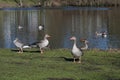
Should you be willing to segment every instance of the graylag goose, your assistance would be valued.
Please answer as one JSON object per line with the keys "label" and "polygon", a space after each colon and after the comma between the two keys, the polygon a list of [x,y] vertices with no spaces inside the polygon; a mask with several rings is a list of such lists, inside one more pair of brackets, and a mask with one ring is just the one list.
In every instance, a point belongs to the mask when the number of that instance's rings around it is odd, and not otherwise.
{"label": "graylag goose", "polygon": [[49,42],[47,38],[51,37],[47,34],[46,33],[43,40],[42,40],[38,43],[36,44],[38,45],[40,49],[40,53],[43,53],[43,47],[44,49],[47,45],[48,47]]}
{"label": "graylag goose", "polygon": [[80,40],[84,42],[84,47],[81,47],[81,50],[87,50],[88,48],[88,41],[86,39],[82,39],[84,40]]}
{"label": "graylag goose", "polygon": [[16,47],[19,48],[19,52],[17,53],[23,53],[23,48],[32,48],[30,46],[26,45],[24,45],[17,37],[13,42]]}
{"label": "graylag goose", "polygon": [[23,53],[23,47],[24,45],[17,37],[13,42],[18,49],[19,47],[19,52],[17,53]]}
{"label": "graylag goose", "polygon": [[79,62],[77,63],[81,63],[81,57],[83,53],[82,52],[77,46],[76,43],[76,37],[72,36],[74,37],[72,37],[69,39],[74,41],[74,42],[72,50],[72,53],[74,60],[75,63],[75,59],[79,59]]}

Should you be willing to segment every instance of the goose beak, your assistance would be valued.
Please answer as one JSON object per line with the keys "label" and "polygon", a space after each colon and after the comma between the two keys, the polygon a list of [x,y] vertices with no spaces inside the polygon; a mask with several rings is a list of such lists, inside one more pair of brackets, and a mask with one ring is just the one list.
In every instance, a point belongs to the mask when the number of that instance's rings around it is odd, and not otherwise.
{"label": "goose beak", "polygon": [[47,35],[47,38],[52,37],[49,35]]}
{"label": "goose beak", "polygon": [[50,35],[46,34],[45,37],[47,38],[52,37]]}
{"label": "goose beak", "polygon": [[49,34],[48,37],[51,37]]}

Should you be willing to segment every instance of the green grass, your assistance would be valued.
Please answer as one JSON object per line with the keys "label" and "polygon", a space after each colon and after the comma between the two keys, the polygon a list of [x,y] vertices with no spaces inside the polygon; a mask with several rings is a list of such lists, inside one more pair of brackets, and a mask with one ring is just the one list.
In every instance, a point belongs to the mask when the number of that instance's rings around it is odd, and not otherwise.
{"label": "green grass", "polygon": [[118,52],[113,52],[101,51],[93,51],[95,50],[86,51],[84,52],[84,56],[82,56],[82,62],[81,64],[72,62],[72,56],[69,49],[60,49],[44,51],[46,52],[44,54],[40,54],[38,50],[39,49],[27,50],[22,54],[17,53],[15,50],[5,49],[0,49],[0,80],[120,80],[120,53]]}

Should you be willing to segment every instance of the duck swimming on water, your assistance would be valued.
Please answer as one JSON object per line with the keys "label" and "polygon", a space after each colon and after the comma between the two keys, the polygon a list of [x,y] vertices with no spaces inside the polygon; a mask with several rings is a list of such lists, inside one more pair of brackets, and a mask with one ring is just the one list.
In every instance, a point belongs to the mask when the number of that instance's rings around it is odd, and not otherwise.
{"label": "duck swimming on water", "polygon": [[39,30],[44,30],[44,26],[41,25],[39,26],[38,27]]}
{"label": "duck swimming on water", "polygon": [[103,32],[97,32],[96,30],[95,35],[96,33],[96,37],[100,37],[101,35],[101,37],[106,38],[107,37],[107,33],[105,31]]}
{"label": "duck swimming on water", "polygon": [[95,32],[96,36],[102,36],[102,33],[100,32],[96,32],[98,31]]}
{"label": "duck swimming on water", "polygon": [[102,37],[106,38],[107,37],[107,33],[105,32],[103,32],[102,35]]}
{"label": "duck swimming on water", "polygon": [[19,25],[18,28],[20,31],[23,27]]}

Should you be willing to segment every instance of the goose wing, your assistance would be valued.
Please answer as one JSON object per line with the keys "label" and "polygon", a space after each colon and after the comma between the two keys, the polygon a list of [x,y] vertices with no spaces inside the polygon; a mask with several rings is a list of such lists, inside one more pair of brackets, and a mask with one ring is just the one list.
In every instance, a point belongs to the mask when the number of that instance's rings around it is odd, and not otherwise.
{"label": "goose wing", "polygon": [[19,40],[14,40],[13,42],[16,46],[20,48],[23,47],[24,44]]}

